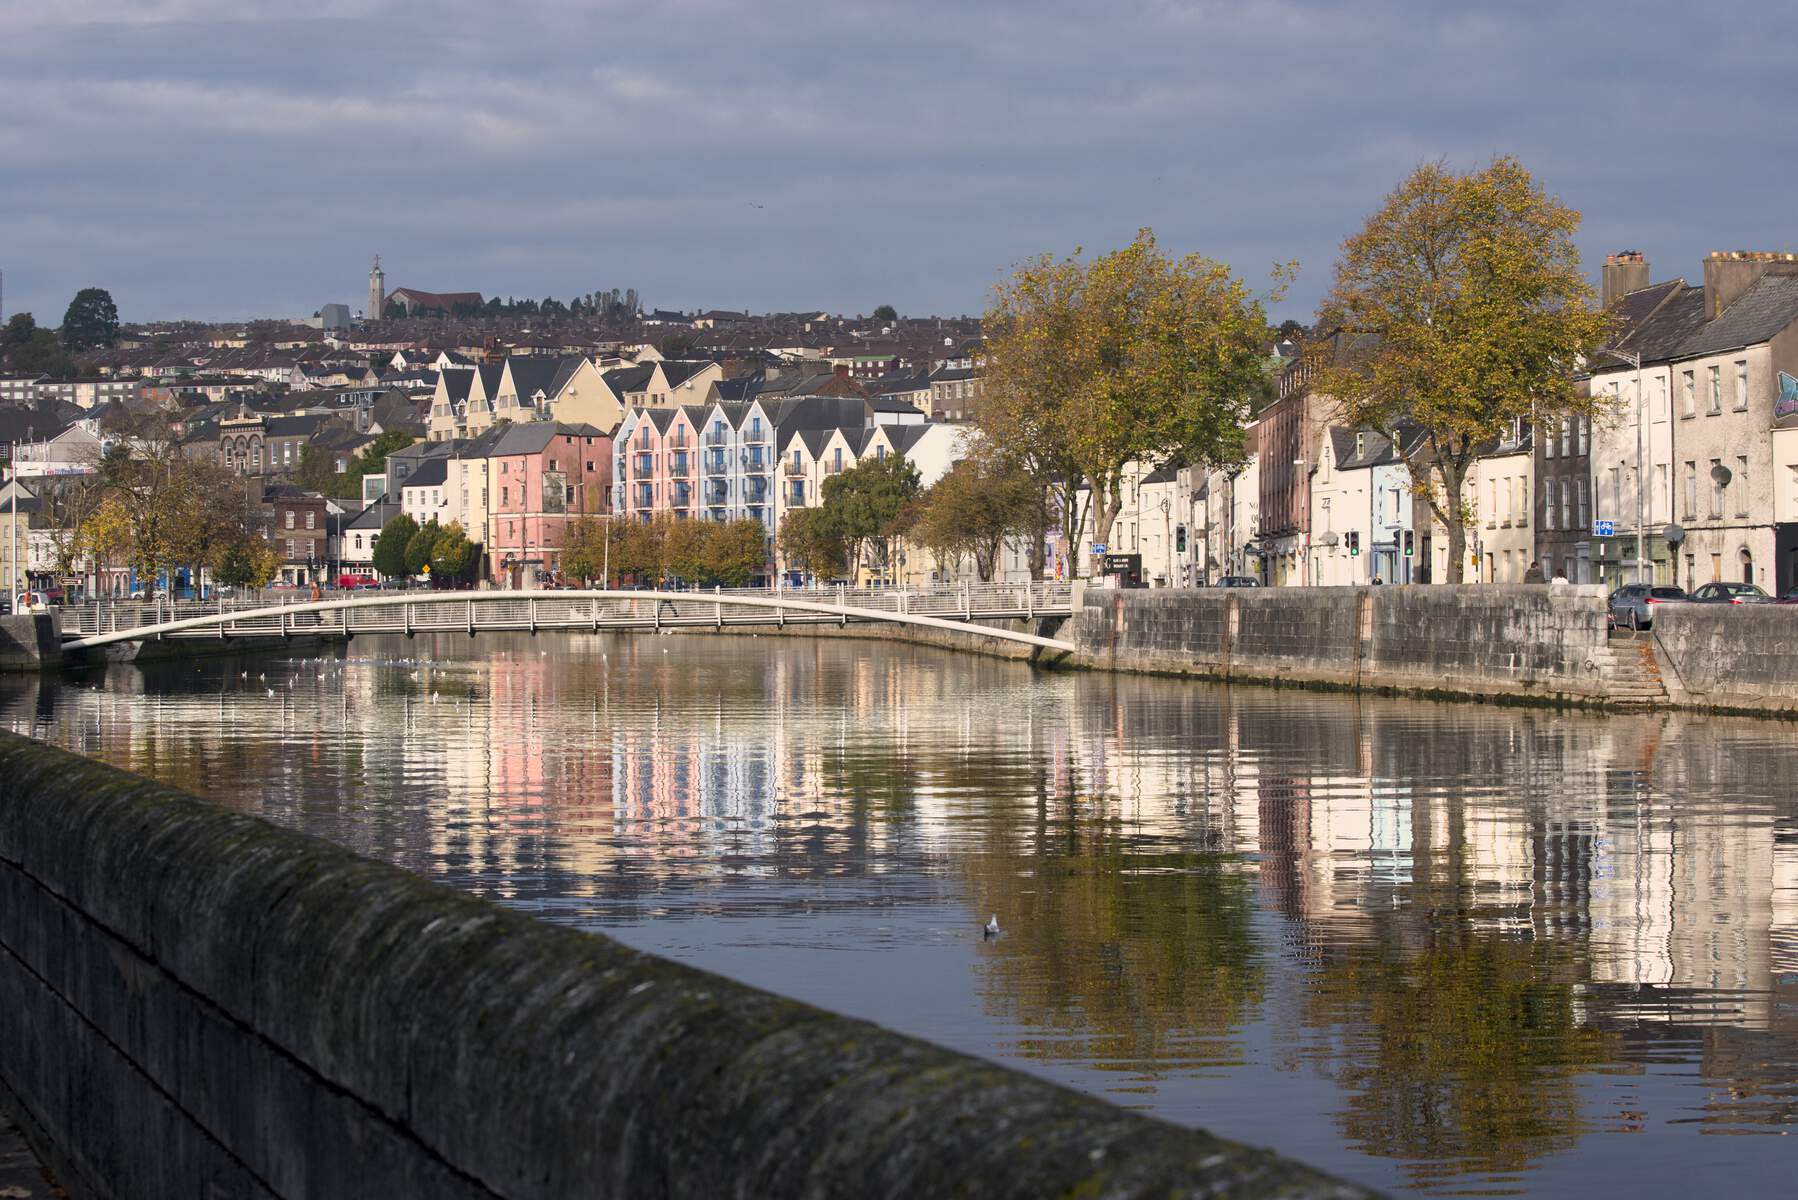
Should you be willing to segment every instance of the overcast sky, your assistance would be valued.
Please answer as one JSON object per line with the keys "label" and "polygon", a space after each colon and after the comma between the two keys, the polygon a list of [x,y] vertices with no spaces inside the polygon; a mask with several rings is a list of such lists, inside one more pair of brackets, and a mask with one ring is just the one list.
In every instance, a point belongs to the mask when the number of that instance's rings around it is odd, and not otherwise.
{"label": "overcast sky", "polygon": [[1767,3],[1492,1],[1478,7],[1423,0],[1011,3],[830,0],[663,0],[650,4],[351,0],[0,0],[0,258],[7,306],[54,324],[79,287],[108,286],[126,319],[307,315],[332,300],[362,308],[370,256],[381,253],[389,285],[539,297],[635,286],[649,306],[867,311],[884,302],[917,316],[979,311],[998,273],[1024,255],[1116,246],[1148,224],[1169,248],[1220,257],[1260,285],[1273,261],[1298,258],[1303,274],[1278,315],[1308,316],[1328,281],[1337,246],[1412,166],[1442,156],[1462,168],[1511,152],[1586,217],[1580,243],[1592,270],[1607,250],[1643,248],[1660,276],[1695,276],[1708,249],[1795,249],[1794,26]]}

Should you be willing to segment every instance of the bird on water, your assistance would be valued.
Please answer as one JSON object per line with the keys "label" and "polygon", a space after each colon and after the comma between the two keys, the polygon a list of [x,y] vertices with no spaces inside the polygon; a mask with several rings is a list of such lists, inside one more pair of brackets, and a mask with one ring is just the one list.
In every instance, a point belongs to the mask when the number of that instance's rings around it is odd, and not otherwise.
{"label": "bird on water", "polygon": [[1000,933],[1000,927],[995,913],[989,917],[989,920],[983,928],[983,938],[990,939],[998,937]]}

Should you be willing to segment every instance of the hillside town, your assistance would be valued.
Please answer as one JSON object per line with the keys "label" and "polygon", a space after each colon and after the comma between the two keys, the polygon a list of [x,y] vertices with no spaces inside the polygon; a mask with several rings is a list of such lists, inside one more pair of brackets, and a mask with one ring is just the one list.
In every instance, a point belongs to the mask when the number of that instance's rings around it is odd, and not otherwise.
{"label": "hillside town", "polygon": [[[1290,323],[1268,331],[1260,353],[1265,385],[1246,412],[1240,453],[1217,462],[1137,457],[1124,466],[1104,541],[1084,492],[1034,524],[1004,516],[983,541],[964,512],[930,522],[924,499],[1001,430],[982,422],[985,340],[976,317],[644,310],[634,292],[596,292],[561,303],[387,287],[376,259],[364,310],[329,303],[305,320],[107,326],[62,341],[19,313],[6,325],[0,432],[10,467],[0,498],[0,558],[12,591],[94,596],[189,594],[221,586],[356,587],[430,579],[432,550],[380,563],[375,549],[389,526],[458,531],[464,563],[436,585],[529,588],[593,582],[951,584],[966,580],[1089,577],[1153,587],[1426,584],[1450,580],[1444,512],[1414,476],[1432,453],[1427,429],[1349,424],[1315,375],[1355,352],[1340,332]],[[1601,306],[1612,319],[1606,347],[1577,371],[1591,409],[1545,421],[1519,420],[1480,447],[1462,491],[1467,583],[1749,582],[1780,596],[1798,586],[1798,363],[1798,255],[1716,252],[1695,280],[1655,276],[1643,253],[1611,254],[1602,266]],[[232,478],[245,525],[267,546],[265,569],[222,573],[203,556],[100,541],[75,527],[92,517],[81,496],[115,455],[143,457],[148,442]],[[683,521],[756,524],[760,553],[736,551],[731,570],[679,566],[611,531],[618,522],[665,528]],[[796,515],[828,505],[833,481],[892,458],[909,465],[872,528],[808,546]]]}

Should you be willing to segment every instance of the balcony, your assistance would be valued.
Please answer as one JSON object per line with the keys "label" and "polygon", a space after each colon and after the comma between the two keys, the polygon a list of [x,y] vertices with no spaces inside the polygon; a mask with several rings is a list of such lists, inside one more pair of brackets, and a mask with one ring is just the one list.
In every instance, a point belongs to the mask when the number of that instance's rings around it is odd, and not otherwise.
{"label": "balcony", "polygon": [[730,441],[728,432],[712,431],[705,436],[705,446],[709,448],[720,448],[728,446]]}
{"label": "balcony", "polygon": [[636,457],[635,475],[639,478],[647,478],[653,475],[654,455],[646,453],[639,453]]}
{"label": "balcony", "polygon": [[685,477],[691,475],[691,465],[688,455],[683,451],[673,453],[670,471],[670,476]]}
{"label": "balcony", "polygon": [[747,471],[754,473],[765,472],[768,466],[768,460],[759,449],[745,450],[741,453],[740,462]]}
{"label": "balcony", "polygon": [[729,492],[728,481],[709,481],[705,487],[705,498],[708,506],[717,507],[727,505],[729,501]]}
{"label": "balcony", "polygon": [[692,493],[691,485],[686,483],[676,483],[673,488],[672,501],[674,506],[682,508],[690,506]]}
{"label": "balcony", "polygon": [[728,473],[729,467],[729,459],[726,453],[718,451],[712,451],[705,456],[705,470],[708,475],[723,475]]}
{"label": "balcony", "polygon": [[808,472],[806,465],[800,462],[789,460],[784,463],[783,470],[783,475],[790,478],[806,476]]}
{"label": "balcony", "polygon": [[766,478],[752,477],[746,480],[745,493],[746,502],[752,505],[758,505],[764,502],[769,490]]}
{"label": "balcony", "polygon": [[743,443],[747,445],[754,445],[765,444],[768,440],[766,430],[752,427],[744,432],[742,436]]}

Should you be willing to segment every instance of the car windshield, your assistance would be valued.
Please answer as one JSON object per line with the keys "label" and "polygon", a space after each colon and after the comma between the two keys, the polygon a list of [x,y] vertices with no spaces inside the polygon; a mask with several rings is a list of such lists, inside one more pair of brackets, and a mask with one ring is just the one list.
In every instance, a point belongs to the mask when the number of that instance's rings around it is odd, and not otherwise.
{"label": "car windshield", "polygon": [[1683,589],[1675,586],[1657,586],[1652,589],[1650,593],[1654,598],[1663,599],[1677,599],[1684,598],[1686,594]]}
{"label": "car windshield", "polygon": [[1728,583],[1719,585],[1721,590],[1733,595],[1751,595],[1759,593],[1759,588],[1755,585],[1744,583]]}

